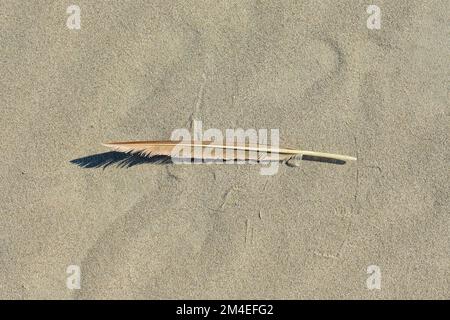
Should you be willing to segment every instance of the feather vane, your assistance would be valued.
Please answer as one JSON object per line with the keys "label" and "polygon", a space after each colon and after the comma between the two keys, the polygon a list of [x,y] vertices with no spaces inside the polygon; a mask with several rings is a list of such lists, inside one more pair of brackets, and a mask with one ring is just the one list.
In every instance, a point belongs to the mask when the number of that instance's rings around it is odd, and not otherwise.
{"label": "feather vane", "polygon": [[257,162],[270,161],[286,161],[293,159],[315,160],[329,162],[343,163],[357,159],[354,157],[344,155],[287,148],[276,148],[266,145],[239,144],[234,142],[224,144],[213,141],[130,141],[126,142],[114,142],[104,143],[103,145],[112,149],[115,151],[133,154],[138,154],[145,157],[162,156],[170,157],[174,155],[175,148],[181,148],[190,156],[186,156],[192,159],[199,157],[204,160],[220,160],[225,161],[230,160],[259,161]]}

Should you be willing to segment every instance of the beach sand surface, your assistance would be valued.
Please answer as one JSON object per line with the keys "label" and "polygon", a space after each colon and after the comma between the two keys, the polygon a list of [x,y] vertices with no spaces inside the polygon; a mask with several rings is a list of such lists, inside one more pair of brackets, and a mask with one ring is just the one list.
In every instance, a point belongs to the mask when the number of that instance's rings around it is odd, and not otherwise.
{"label": "beach sand surface", "polygon": [[[449,132],[449,1],[376,1],[381,11],[381,30],[367,28],[367,1],[75,1],[81,10],[81,30],[71,30],[66,26],[68,1],[4,1],[0,4],[1,74],[0,215],[0,299],[313,299],[449,299]],[[279,129],[281,146],[356,156],[358,161],[340,165],[304,161],[296,168],[281,165],[276,175],[262,176],[258,165],[164,165],[140,162],[130,167],[104,164],[109,155],[95,156],[109,151],[100,144],[109,141],[169,139],[174,129],[191,128],[194,120],[202,121],[203,129]],[[67,287],[67,267],[80,266],[81,288],[73,290]],[[381,289],[369,290],[367,268],[375,264],[381,273]],[[96,168],[83,168],[70,161],[88,158]]]}

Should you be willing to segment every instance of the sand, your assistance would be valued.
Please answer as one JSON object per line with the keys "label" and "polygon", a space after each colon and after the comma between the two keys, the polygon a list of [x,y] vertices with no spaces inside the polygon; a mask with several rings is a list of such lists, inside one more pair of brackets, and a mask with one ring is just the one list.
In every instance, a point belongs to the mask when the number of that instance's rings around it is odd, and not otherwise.
{"label": "sand", "polygon": [[[366,25],[368,1],[222,1],[214,4],[208,1],[74,1],[81,9],[81,30],[69,30],[66,25],[68,1],[2,1],[0,13],[1,36],[1,147],[0,299],[174,299],[178,298],[307,299],[449,299],[449,95],[448,1],[376,1],[382,12],[381,30],[369,30]],[[168,139],[175,128],[190,128],[193,120],[202,120],[204,128],[279,128],[281,145],[358,156],[358,161],[343,166],[303,161],[298,169],[282,165],[275,176],[261,176],[257,165],[159,165],[141,162],[129,167],[83,168],[70,161],[109,151],[99,144],[110,140]],[[80,266],[82,288],[72,290],[67,287],[67,266]],[[369,290],[366,283],[370,264],[380,267],[381,289]]]}

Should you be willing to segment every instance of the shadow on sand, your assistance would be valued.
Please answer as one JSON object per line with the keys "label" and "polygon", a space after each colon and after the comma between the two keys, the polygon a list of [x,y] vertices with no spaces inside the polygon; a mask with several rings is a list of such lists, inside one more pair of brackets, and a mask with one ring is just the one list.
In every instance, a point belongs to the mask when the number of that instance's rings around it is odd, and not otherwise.
{"label": "shadow on sand", "polygon": [[[138,154],[132,154],[112,151],[110,152],[102,153],[88,156],[72,160],[69,162],[83,168],[106,168],[110,166],[115,166],[121,168],[128,168],[142,164],[172,164],[171,158],[166,156],[161,156],[145,157]],[[338,164],[340,165],[345,164],[345,161],[327,158],[307,156],[303,156],[303,161],[313,161],[327,163]]]}
{"label": "shadow on sand", "polygon": [[102,153],[88,156],[76,159],[70,161],[71,163],[83,168],[106,168],[110,166],[115,166],[121,168],[129,168],[138,165],[147,163],[152,164],[172,164],[170,157],[162,156],[155,156],[150,158],[141,156],[137,154],[131,154],[111,151],[111,152]]}

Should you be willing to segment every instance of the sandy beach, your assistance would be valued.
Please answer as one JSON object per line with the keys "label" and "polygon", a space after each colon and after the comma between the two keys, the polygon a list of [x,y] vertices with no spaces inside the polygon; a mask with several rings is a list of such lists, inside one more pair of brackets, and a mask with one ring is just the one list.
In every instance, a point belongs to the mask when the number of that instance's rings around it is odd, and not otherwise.
{"label": "sandy beach", "polygon": [[[368,2],[360,1],[36,1],[1,1],[1,138],[0,299],[450,299],[449,84],[449,1],[375,1],[381,12],[381,28],[368,29]],[[194,120],[202,121],[203,128],[279,129],[281,146],[351,155],[359,160],[342,165],[305,161],[295,168],[281,164],[275,175],[261,176],[259,165],[177,165],[140,162],[123,163],[100,143],[133,140],[168,140],[176,128],[192,129]],[[80,28],[69,28],[67,8],[73,4],[80,8]],[[380,288],[369,288],[370,266],[377,267]],[[79,289],[69,285],[76,275]]]}

